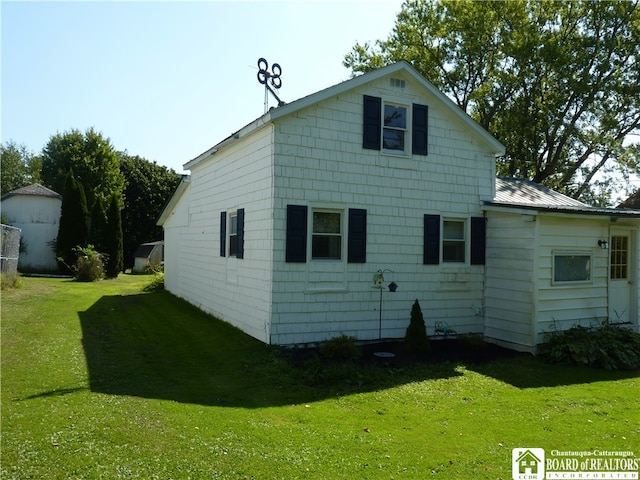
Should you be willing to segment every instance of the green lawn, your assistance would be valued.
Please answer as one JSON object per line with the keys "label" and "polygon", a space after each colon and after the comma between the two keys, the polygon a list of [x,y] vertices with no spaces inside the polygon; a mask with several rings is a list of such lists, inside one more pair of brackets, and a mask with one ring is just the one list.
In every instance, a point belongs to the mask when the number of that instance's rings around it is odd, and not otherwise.
{"label": "green lawn", "polygon": [[478,365],[447,363],[391,368],[387,366],[352,368],[340,375],[311,378],[308,370],[295,369],[277,349],[269,348],[165,292],[141,293],[151,277],[122,275],[117,279],[91,284],[66,280],[25,278],[21,288],[2,292],[1,369],[1,479],[293,479],[297,478],[338,479],[510,479],[512,448],[537,447],[547,450],[632,450],[640,457],[640,372],[613,372],[546,365],[525,355]]}

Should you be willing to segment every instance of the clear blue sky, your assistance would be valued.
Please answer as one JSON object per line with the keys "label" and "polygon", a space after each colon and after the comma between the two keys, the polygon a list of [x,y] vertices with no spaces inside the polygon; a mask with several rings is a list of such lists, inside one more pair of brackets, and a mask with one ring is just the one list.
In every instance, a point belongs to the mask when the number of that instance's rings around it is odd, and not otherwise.
{"label": "clear blue sky", "polygon": [[388,37],[402,4],[402,0],[305,2],[301,1],[223,2],[1,2],[1,141],[12,140],[38,154],[52,135],[75,129],[83,131],[92,127],[110,139],[115,148],[143,157],[182,172],[182,165],[264,113],[264,88],[257,80],[257,59],[263,57],[282,66],[282,86],[278,96],[289,102],[348,79],[351,72],[342,66],[342,60],[356,42],[370,42]]}

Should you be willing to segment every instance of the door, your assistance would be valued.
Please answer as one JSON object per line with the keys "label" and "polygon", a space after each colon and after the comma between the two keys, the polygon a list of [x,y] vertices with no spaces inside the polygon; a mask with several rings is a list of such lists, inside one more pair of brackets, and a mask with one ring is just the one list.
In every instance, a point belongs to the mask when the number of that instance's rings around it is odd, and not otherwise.
{"label": "door", "polygon": [[633,247],[631,230],[619,229],[612,229],[609,247],[610,251],[609,280],[609,321],[612,323],[627,323],[632,321],[632,297],[633,283],[635,272],[632,261],[633,255],[632,247]]}

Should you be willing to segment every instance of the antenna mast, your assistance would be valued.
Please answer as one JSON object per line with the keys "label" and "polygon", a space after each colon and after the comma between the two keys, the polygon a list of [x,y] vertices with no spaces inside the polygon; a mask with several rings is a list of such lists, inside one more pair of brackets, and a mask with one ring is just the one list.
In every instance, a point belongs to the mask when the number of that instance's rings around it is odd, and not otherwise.
{"label": "antenna mast", "polygon": [[271,87],[271,86],[277,90],[282,87],[282,81],[280,77],[282,73],[282,67],[277,63],[272,64],[272,70],[269,70],[269,66],[267,60],[261,57],[258,61],[257,65],[259,70],[257,74],[258,81],[265,86],[264,110],[266,114],[268,110],[268,93],[272,94],[278,102],[278,106],[282,106],[286,104],[278,96]]}

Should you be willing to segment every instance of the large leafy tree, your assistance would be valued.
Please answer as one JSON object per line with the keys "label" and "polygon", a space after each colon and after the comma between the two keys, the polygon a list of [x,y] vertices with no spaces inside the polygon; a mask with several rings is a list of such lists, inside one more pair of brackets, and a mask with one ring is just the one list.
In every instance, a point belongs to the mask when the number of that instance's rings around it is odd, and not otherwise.
{"label": "large leafy tree", "polygon": [[125,153],[119,153],[120,161],[120,168],[126,180],[126,185],[124,193],[124,208],[122,214],[122,218],[124,241],[124,257],[125,269],[133,266],[135,250],[139,244],[162,239],[162,228],[156,225],[157,220],[166,204],[180,181],[181,176],[171,169],[137,156],[131,156]]}
{"label": "large leafy tree", "polygon": [[43,150],[42,171],[42,180],[44,185],[56,191],[62,190],[67,172],[72,168],[76,181],[83,185],[87,198],[88,206],[92,207],[96,198],[100,198],[104,205],[108,205],[113,193],[121,197],[124,187],[124,178],[120,171],[117,154],[109,139],[104,137],[92,128],[83,133],[75,129],[65,133],[52,135]]}
{"label": "large leafy tree", "polygon": [[[31,184],[40,183],[40,172],[42,164],[42,158],[35,155],[23,145],[19,145],[15,142],[10,140],[0,146],[0,193],[4,194]],[[59,190],[60,194],[63,191]]]}
{"label": "large leafy tree", "polygon": [[398,14],[394,28],[388,39],[371,44],[356,44],[343,62],[355,74],[405,59],[506,146],[506,155],[498,161],[498,174],[529,178],[591,203],[604,204],[616,186],[610,179],[628,179],[629,172],[639,172],[640,146],[637,142],[640,123],[640,7],[637,1],[594,2],[585,0],[568,2],[521,0],[502,2],[429,0],[407,0]]}

